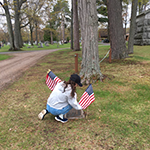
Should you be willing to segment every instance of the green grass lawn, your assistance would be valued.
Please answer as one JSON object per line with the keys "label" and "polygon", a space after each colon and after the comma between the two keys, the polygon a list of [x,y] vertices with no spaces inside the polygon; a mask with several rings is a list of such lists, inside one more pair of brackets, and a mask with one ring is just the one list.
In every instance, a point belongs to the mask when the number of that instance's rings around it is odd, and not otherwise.
{"label": "green grass lawn", "polygon": [[[53,49],[62,48],[66,48],[70,47],[70,43],[68,43],[66,44],[61,45],[53,44],[54,45],[49,44],[49,46],[45,46],[45,44],[43,44],[43,48],[37,48],[39,47],[35,45],[32,47],[26,44],[26,46],[25,44],[23,48],[20,49],[23,51],[39,50]],[[8,45],[4,45],[4,47],[1,47],[0,52],[7,52],[9,50],[10,46]],[[31,48],[28,48],[29,47]]]}
{"label": "green grass lawn", "polygon": [[[84,111],[87,115],[85,119],[73,120],[69,120],[65,125],[54,120],[54,115],[48,114],[42,121],[37,118],[40,111],[45,108],[48,97],[51,91],[48,88],[45,83],[46,73],[48,69],[51,69],[60,79],[65,80],[69,79],[70,74],[74,73],[74,57],[75,53],[78,53],[79,57],[82,57],[82,51],[74,52],[67,50],[63,50],[51,53],[33,67],[27,70],[20,79],[3,90],[0,94],[0,140],[0,149],[9,149],[13,150],[28,149],[34,150],[35,149],[63,149],[70,150],[68,149],[100,150],[102,149],[107,150],[115,149],[116,150],[150,150],[150,92],[150,51],[149,53],[150,46],[134,46],[134,54],[130,55],[130,57],[119,61],[113,61],[110,64],[107,57],[103,62],[100,63],[101,71],[106,77],[103,82],[97,81],[96,83],[92,84],[96,100]],[[99,46],[100,61],[104,57],[110,46]],[[88,86],[77,87],[78,101],[81,96],[87,87]],[[79,71],[81,62],[79,58]]]}
{"label": "green grass lawn", "polygon": [[0,55],[0,61],[3,60],[11,58],[13,56],[7,55]]}
{"label": "green grass lawn", "polygon": [[[43,43],[43,48],[37,48],[39,47],[35,45],[32,47],[26,44],[27,45],[23,45],[25,46],[20,50],[23,51],[27,51],[42,50],[55,49],[66,48],[70,48],[70,43],[68,43],[66,44],[61,45],[53,44],[54,45],[49,44],[49,46],[45,46]],[[0,52],[8,52],[10,47],[9,45],[4,45],[4,47],[1,47]],[[0,54],[0,61],[6,59],[10,58],[10,56],[8,55]],[[102,46],[101,44],[100,46]],[[29,47],[31,48],[28,48]]]}

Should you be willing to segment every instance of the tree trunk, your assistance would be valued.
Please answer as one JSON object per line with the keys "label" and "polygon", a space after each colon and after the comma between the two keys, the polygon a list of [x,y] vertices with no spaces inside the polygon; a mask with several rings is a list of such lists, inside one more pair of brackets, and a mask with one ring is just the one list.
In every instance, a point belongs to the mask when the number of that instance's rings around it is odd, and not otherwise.
{"label": "tree trunk", "polygon": [[31,22],[29,25],[30,29],[30,34],[31,40],[31,44],[33,47],[33,28],[31,24]]}
{"label": "tree trunk", "polygon": [[80,75],[82,79],[83,84],[88,84],[96,81],[97,80],[102,78],[102,74],[100,70],[99,60],[98,43],[98,22],[96,4],[96,0],[89,0],[85,1],[81,0],[78,0],[79,14],[80,18],[80,22],[82,41],[82,61]]}
{"label": "tree trunk", "polygon": [[72,6],[71,13],[71,48],[73,51],[73,0],[71,2]]}
{"label": "tree trunk", "polygon": [[73,37],[74,41],[74,51],[79,51],[80,50],[79,37],[79,28],[78,13],[77,4],[77,0],[73,0],[73,35],[74,39]]}
{"label": "tree trunk", "polygon": [[23,46],[23,42],[21,33],[21,29],[20,28],[19,35],[19,47],[22,48]]}
{"label": "tree trunk", "polygon": [[133,0],[132,3],[131,15],[130,30],[129,35],[128,48],[128,52],[129,54],[133,54],[133,50],[134,40],[135,31],[136,21],[137,8],[138,0]]}
{"label": "tree trunk", "polygon": [[20,21],[19,24],[19,47],[22,48],[23,46],[23,42],[21,32]]}
{"label": "tree trunk", "polygon": [[62,14],[62,44],[64,44],[65,36],[65,27],[64,20],[64,16]]}
{"label": "tree trunk", "polygon": [[14,39],[14,37],[12,25],[10,14],[7,2],[7,0],[3,0],[5,1],[2,3],[6,4],[4,6],[0,1],[1,6],[4,8],[6,16],[7,24],[8,31],[10,43],[10,47],[9,51],[11,51],[15,50]]}
{"label": "tree trunk", "polygon": [[10,47],[9,51],[13,51],[16,50],[14,42],[14,37],[12,25],[10,15],[7,11],[6,15],[7,21],[7,25],[9,36],[10,43]]}
{"label": "tree trunk", "polygon": [[51,43],[53,46],[53,36],[52,31],[50,31],[51,37]]}
{"label": "tree trunk", "polygon": [[112,51],[111,58],[114,59],[122,59],[127,57],[128,55],[128,53],[126,47],[124,36],[123,26],[122,17],[122,6],[121,1],[115,0],[108,0],[107,3],[108,12],[109,26],[110,43]]}
{"label": "tree trunk", "polygon": [[15,34],[14,32],[15,37],[14,35],[15,39],[15,46],[17,50],[20,50],[19,40],[20,34],[20,24],[19,19],[20,13],[19,4],[19,0],[14,0],[15,15],[15,21],[14,30]]}
{"label": "tree trunk", "polygon": [[36,45],[38,45],[38,41],[37,28],[37,21],[35,24],[36,31],[35,29],[36,33],[36,43],[37,41]]}

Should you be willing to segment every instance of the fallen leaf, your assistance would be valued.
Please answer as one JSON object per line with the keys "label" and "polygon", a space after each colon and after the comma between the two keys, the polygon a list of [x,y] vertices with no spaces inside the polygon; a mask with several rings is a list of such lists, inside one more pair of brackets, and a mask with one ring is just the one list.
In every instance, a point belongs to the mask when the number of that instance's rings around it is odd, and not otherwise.
{"label": "fallen leaf", "polygon": [[101,112],[100,108],[99,110],[98,108],[99,112]]}
{"label": "fallen leaf", "polygon": [[140,78],[143,78],[145,76],[140,76]]}

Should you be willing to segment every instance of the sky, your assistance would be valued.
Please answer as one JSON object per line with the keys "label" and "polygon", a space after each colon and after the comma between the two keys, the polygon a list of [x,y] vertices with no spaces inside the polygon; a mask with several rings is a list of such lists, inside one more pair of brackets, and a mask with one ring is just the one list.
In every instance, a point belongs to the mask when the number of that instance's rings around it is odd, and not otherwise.
{"label": "sky", "polygon": [[71,0],[68,0],[68,3],[70,7],[70,11],[71,9]]}

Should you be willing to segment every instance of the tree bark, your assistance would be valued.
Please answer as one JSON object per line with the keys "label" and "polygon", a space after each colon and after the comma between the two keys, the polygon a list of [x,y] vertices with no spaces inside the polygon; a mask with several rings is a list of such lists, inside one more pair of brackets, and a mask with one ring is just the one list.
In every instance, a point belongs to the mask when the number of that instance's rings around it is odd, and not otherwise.
{"label": "tree bark", "polygon": [[73,37],[74,41],[74,51],[79,51],[80,50],[79,37],[79,28],[78,13],[77,4],[77,0],[73,0],[73,35],[74,39]]}
{"label": "tree bark", "polygon": [[73,0],[71,0],[72,7],[71,12],[71,48],[73,51]]}
{"label": "tree bark", "polygon": [[38,36],[37,31],[38,33],[37,28],[37,21],[36,21],[35,25],[36,31],[35,29],[36,39],[36,43],[37,41],[36,45],[38,45]]}
{"label": "tree bark", "polygon": [[20,50],[20,47],[21,49],[23,45],[21,32],[20,27],[20,20],[19,22],[20,16],[20,12],[22,4],[26,2],[26,0],[13,0],[14,4],[15,14],[15,19],[14,32],[15,44],[16,50]]}
{"label": "tree bark", "polygon": [[135,32],[136,20],[137,8],[138,0],[133,0],[132,3],[131,15],[130,30],[129,35],[128,48],[128,52],[129,54],[133,54],[134,39]]}
{"label": "tree bark", "polygon": [[29,25],[30,31],[31,44],[33,47],[33,28],[34,28],[31,23],[31,21]]}
{"label": "tree bark", "polygon": [[123,27],[122,16],[122,5],[121,1],[115,0],[108,0],[107,3],[108,12],[109,24],[109,29],[110,43],[112,51],[111,58],[112,59],[122,59],[128,57],[128,53],[125,42]]}
{"label": "tree bark", "polygon": [[102,74],[100,70],[99,60],[98,43],[98,22],[96,4],[96,0],[88,0],[84,1],[82,0],[78,0],[79,14],[80,18],[80,22],[82,41],[82,61],[80,75],[82,79],[83,84],[88,84],[96,81],[97,80],[102,78]]}
{"label": "tree bark", "polygon": [[6,5],[3,5],[0,1],[0,5],[4,8],[6,16],[7,24],[8,31],[10,43],[10,47],[9,51],[14,51],[15,49],[14,41],[14,37],[12,25],[10,14],[8,6],[7,0],[5,0],[2,2]]}
{"label": "tree bark", "polygon": [[15,19],[14,32],[15,42],[15,46],[17,50],[20,50],[19,40],[20,34],[20,24],[19,19],[20,13],[19,4],[19,0],[14,0],[14,4],[15,14]]}
{"label": "tree bark", "polygon": [[21,31],[21,26],[19,21],[19,47],[22,48],[23,47],[23,43]]}

